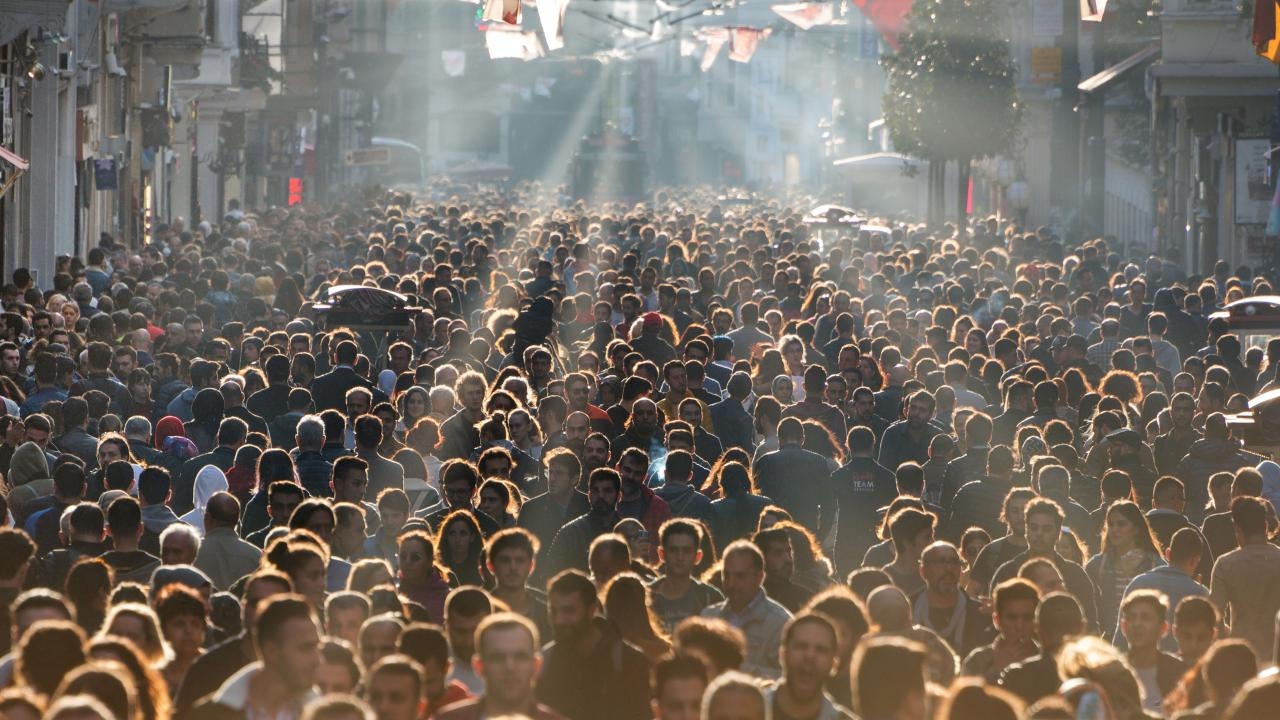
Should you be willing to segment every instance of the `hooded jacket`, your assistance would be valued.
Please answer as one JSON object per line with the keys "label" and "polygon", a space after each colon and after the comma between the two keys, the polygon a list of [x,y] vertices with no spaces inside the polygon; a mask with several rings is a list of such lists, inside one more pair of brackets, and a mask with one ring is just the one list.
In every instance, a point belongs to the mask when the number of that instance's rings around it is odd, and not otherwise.
{"label": "hooded jacket", "polygon": [[[712,519],[711,500],[696,490],[692,485],[682,482],[666,483],[655,491],[656,495],[668,503],[672,516],[689,518],[700,520],[710,526]],[[1280,473],[1280,466],[1276,469]]]}
{"label": "hooded jacket", "polygon": [[[194,387],[185,387],[164,406],[163,415],[171,415],[184,422],[190,422],[193,418],[193,404],[198,392]],[[159,397],[163,397],[175,388],[172,383],[161,388]]]}
{"label": "hooded jacket", "polygon": [[229,486],[224,472],[215,465],[207,465],[198,471],[195,480],[193,496],[195,508],[182,516],[179,520],[192,526],[203,537],[205,533],[204,520],[204,514],[208,501],[215,493],[228,490]]}
{"label": "hooded jacket", "polygon": [[1243,467],[1256,464],[1261,458],[1244,453],[1234,441],[1227,439],[1206,437],[1193,443],[1189,451],[1179,464],[1176,475],[1184,484],[1186,491],[1186,515],[1194,522],[1198,522],[1203,518],[1205,508],[1208,502],[1208,482],[1210,477],[1217,472],[1234,472]]}
{"label": "hooded jacket", "polygon": [[186,436],[193,441],[201,453],[208,452],[217,446],[217,433],[219,425],[224,416],[224,402],[221,394],[217,389],[205,388],[196,394],[191,407],[192,420],[184,424]]}
{"label": "hooded jacket", "polygon": [[8,499],[10,509],[16,518],[24,517],[23,507],[32,500],[53,493],[54,483],[50,475],[47,458],[43,450],[33,442],[25,442],[16,449],[11,461],[8,479],[10,486],[14,488],[10,493]]}

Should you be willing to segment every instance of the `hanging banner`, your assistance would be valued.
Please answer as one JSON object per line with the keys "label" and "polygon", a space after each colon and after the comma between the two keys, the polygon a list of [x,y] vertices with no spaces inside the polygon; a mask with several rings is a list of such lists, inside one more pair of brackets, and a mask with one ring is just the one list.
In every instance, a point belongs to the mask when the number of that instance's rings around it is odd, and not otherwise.
{"label": "hanging banner", "polygon": [[757,50],[761,41],[770,35],[772,29],[734,28],[731,35],[731,42],[729,56],[729,60],[741,63],[747,63]]}
{"label": "hanging banner", "polygon": [[444,72],[449,77],[461,77],[465,74],[466,66],[466,53],[462,50],[442,50],[441,55]]}
{"label": "hanging banner", "polygon": [[558,50],[564,47],[564,22],[569,0],[536,0],[536,5],[548,51]]}
{"label": "hanging banner", "polygon": [[701,72],[707,72],[714,64],[722,48],[730,39],[730,32],[728,28],[706,28],[698,31],[698,36],[706,45],[700,66]]}
{"label": "hanging banner", "polygon": [[834,20],[834,8],[832,4],[827,2],[801,2],[772,5],[770,9],[784,19],[803,30],[808,30],[812,27],[830,25]]}

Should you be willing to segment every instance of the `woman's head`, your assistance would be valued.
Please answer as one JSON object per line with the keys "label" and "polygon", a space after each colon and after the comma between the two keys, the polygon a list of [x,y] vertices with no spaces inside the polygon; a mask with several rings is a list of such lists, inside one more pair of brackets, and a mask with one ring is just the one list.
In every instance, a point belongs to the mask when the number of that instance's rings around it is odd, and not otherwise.
{"label": "woman's head", "polygon": [[490,517],[500,521],[518,511],[520,493],[510,481],[495,477],[491,477],[481,484],[479,492],[479,510]]}
{"label": "woman's head", "polygon": [[430,411],[428,390],[416,385],[407,389],[398,399],[397,404],[405,427],[413,427],[418,419],[426,416]]}
{"label": "woman's head", "polygon": [[398,543],[398,565],[401,578],[405,581],[413,583],[427,579],[435,568],[434,562],[435,550],[434,542],[430,535],[422,530],[410,530],[400,536]]}
{"label": "woman's head", "polygon": [[454,569],[478,567],[483,545],[483,538],[477,521],[469,511],[464,509],[452,512],[440,525],[437,553],[441,564]]}
{"label": "woman's head", "polygon": [[623,572],[613,577],[605,587],[603,594],[605,615],[621,629],[627,639],[660,636],[659,626],[652,612],[648,588],[639,576],[631,572]]}
{"label": "woman's head", "polygon": [[293,584],[294,592],[304,596],[317,607],[322,607],[327,588],[327,574],[328,558],[322,541],[308,531],[295,530],[271,543],[264,554],[264,559],[271,565],[288,576]]}
{"label": "woman's head", "polygon": [[1159,551],[1145,516],[1136,504],[1127,500],[1120,500],[1112,504],[1107,510],[1105,525],[1102,532],[1102,552],[1122,552],[1132,549],[1139,549],[1159,555]]}

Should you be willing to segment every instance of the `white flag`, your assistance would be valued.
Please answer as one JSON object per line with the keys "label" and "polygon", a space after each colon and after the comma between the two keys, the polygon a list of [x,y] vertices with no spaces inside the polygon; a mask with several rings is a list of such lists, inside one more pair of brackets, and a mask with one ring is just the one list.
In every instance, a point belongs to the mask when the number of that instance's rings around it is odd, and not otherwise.
{"label": "white flag", "polygon": [[729,28],[706,28],[698,32],[699,37],[706,45],[700,67],[703,72],[707,72],[714,64],[722,48],[730,39]]}
{"label": "white flag", "polygon": [[543,50],[536,33],[495,28],[491,27],[486,33],[486,45],[491,59],[516,59],[527,61],[543,56]]}
{"label": "white flag", "polygon": [[508,25],[519,26],[522,19],[521,0],[486,0],[482,19],[486,22],[493,23],[504,23]]}
{"label": "white flag", "polygon": [[569,0],[536,0],[536,5],[548,51],[558,50],[564,47],[564,22]]}
{"label": "white flag", "polygon": [[681,57],[691,57],[697,52],[698,44],[696,39],[681,37],[680,40],[680,53]]}
{"label": "white flag", "polygon": [[466,53],[462,50],[443,50],[441,53],[442,61],[445,74],[450,77],[460,77],[465,74],[466,62]]}
{"label": "white flag", "polygon": [[729,56],[729,60],[741,63],[748,63],[763,39],[769,36],[771,29],[733,28],[732,32]]}
{"label": "white flag", "polygon": [[783,18],[803,30],[807,30],[813,27],[831,25],[834,19],[834,8],[830,2],[801,2],[773,5],[770,9]]}

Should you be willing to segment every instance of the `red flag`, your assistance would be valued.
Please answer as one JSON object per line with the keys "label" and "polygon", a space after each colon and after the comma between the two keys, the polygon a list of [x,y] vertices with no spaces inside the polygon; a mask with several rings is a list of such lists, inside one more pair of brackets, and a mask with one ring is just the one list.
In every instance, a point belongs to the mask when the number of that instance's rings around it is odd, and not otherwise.
{"label": "red flag", "polygon": [[912,0],[853,0],[872,24],[881,34],[889,45],[896,51],[899,46],[899,36],[902,32],[906,17],[912,6]]}
{"label": "red flag", "polygon": [[733,28],[732,30],[729,56],[730,60],[741,63],[748,63],[763,39],[769,36],[771,29]]}
{"label": "red flag", "polygon": [[730,32],[728,28],[702,28],[696,34],[699,39],[707,44],[699,68],[706,73],[714,64],[722,48],[730,39]]}

